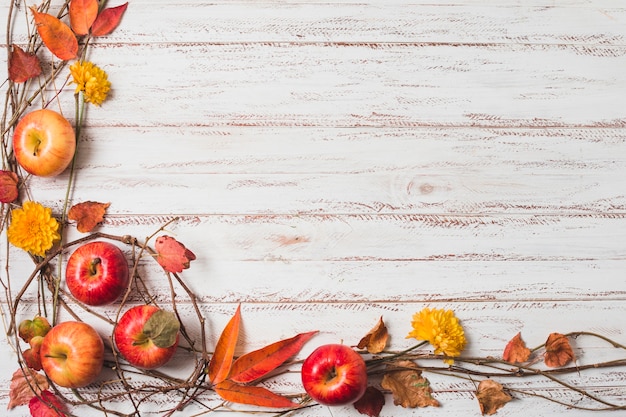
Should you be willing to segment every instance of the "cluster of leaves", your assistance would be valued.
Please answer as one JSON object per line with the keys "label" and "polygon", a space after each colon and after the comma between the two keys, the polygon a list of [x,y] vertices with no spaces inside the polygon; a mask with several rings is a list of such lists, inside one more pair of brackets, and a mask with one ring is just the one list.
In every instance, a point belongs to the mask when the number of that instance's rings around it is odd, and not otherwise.
{"label": "cluster of leaves", "polygon": [[[34,6],[30,7],[37,31],[43,43],[52,54],[62,61],[66,61],[77,58],[79,50],[79,44],[77,36],[89,35],[93,37],[98,37],[110,34],[118,25],[129,3],[114,7],[101,9],[97,0],[72,0],[69,4],[70,25],[68,25],[59,18],[48,13],[38,11]],[[26,52],[19,46],[13,43],[11,54],[9,58],[9,79],[16,83],[22,83],[41,74],[42,70],[39,57],[33,52]]]}

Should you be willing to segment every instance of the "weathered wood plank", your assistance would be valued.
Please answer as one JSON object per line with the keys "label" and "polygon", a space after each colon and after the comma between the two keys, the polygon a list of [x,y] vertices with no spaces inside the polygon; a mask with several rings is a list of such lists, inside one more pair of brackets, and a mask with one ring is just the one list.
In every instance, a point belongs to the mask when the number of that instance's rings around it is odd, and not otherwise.
{"label": "weathered wood plank", "polygon": [[[490,300],[503,302],[555,300],[624,300],[622,272],[625,254],[619,242],[624,242],[624,216],[597,217],[593,216],[376,216],[183,216],[180,223],[169,226],[167,232],[177,237],[199,257],[183,275],[203,303],[213,303],[222,301],[259,303],[304,302],[412,302],[418,300],[429,302]],[[107,220],[104,231],[114,234],[130,234],[142,239],[166,222],[166,217],[153,216],[113,217]],[[169,291],[156,262],[147,259],[142,269],[162,299],[169,298]],[[23,274],[12,273],[14,293],[33,268],[31,261],[17,250],[11,250],[11,264]],[[28,300],[35,301],[33,291]],[[384,292],[378,287],[384,283]]]}
{"label": "weathered wood plank", "polygon": [[[223,126],[408,127],[433,126],[524,127],[624,127],[625,123],[621,105],[626,75],[618,69],[626,66],[626,47],[601,46],[599,51],[590,51],[578,45],[468,45],[463,47],[417,43],[389,44],[339,44],[252,43],[248,44],[221,44],[181,45],[165,49],[161,44],[141,45],[131,48],[108,46],[94,47],[93,54],[109,73],[115,100],[89,112],[89,126]],[[62,108],[73,109],[71,91],[62,98]],[[159,71],[151,71],[156,62]]]}
{"label": "weathered wood plank", "polygon": [[[165,43],[174,45],[184,43],[281,42],[357,42],[362,43],[403,42],[422,42],[440,44],[504,43],[509,44],[559,44],[599,46],[623,45],[626,30],[622,23],[626,12],[620,4],[610,0],[589,2],[580,1],[556,2],[545,0],[524,2],[520,1],[485,2],[481,1],[447,2],[440,4],[433,2],[371,1],[338,1],[326,2],[304,1],[247,1],[239,2],[223,1],[213,2],[135,0],[131,3],[122,25],[109,35],[95,41],[99,44],[128,44],[132,47],[140,43]],[[25,19],[18,19],[15,40],[20,43],[26,42]],[[7,13],[7,4],[0,8],[0,19]]]}
{"label": "weathered wood plank", "polygon": [[[179,213],[253,214],[350,213],[375,214],[396,213],[453,214],[474,213],[544,214],[623,213],[626,207],[624,190],[615,186],[615,172],[626,170],[626,129],[499,129],[443,128],[336,129],[326,128],[257,128],[229,127],[220,129],[206,128],[108,128],[87,128],[78,152],[75,201],[111,201],[110,214],[156,214]],[[65,194],[67,173],[56,179],[29,179],[34,199],[55,207]],[[139,206],[134,199],[123,198],[130,192],[143,197]]]}

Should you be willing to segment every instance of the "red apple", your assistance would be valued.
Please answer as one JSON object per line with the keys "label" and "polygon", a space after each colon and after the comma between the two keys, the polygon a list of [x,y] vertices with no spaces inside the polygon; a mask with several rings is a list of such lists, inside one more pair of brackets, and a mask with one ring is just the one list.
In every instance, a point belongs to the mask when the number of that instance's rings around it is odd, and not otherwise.
{"label": "red apple", "polygon": [[123,252],[114,244],[101,241],[94,241],[78,247],[72,254],[68,260],[66,270],[66,283],[69,290],[76,299],[88,305],[102,305],[111,303],[117,299],[122,292],[126,290],[129,284],[129,269],[127,260]]}
{"label": "red apple", "polygon": [[83,322],[67,321],[54,326],[45,336],[40,349],[41,365],[47,376],[56,384],[63,387],[72,388],[84,387],[94,381],[100,373],[103,366],[104,346],[102,339],[93,327]]}
{"label": "red apple", "polygon": [[120,353],[129,364],[142,369],[154,369],[164,365],[173,357],[178,345],[180,324],[174,313],[168,312],[153,305],[141,305],[130,308],[122,316],[114,329],[114,338],[116,346]]}
{"label": "red apple", "polygon": [[29,173],[37,176],[48,177],[58,175],[66,169],[74,156],[76,145],[75,133],[71,124],[60,113],[47,109],[40,109],[29,113],[22,118],[15,127],[13,139],[13,149],[17,162]]}
{"label": "red apple", "polygon": [[363,395],[367,387],[367,374],[366,365],[361,355],[348,346],[340,344],[327,344],[317,348],[306,358],[302,366],[301,373],[302,382],[305,390],[312,399],[323,405],[343,405],[355,402]]}

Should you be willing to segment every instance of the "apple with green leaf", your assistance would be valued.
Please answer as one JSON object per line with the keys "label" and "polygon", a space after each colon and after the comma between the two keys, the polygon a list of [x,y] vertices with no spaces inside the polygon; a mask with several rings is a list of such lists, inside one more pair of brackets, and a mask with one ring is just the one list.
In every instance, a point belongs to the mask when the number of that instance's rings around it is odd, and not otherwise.
{"label": "apple with green leaf", "polygon": [[321,404],[333,406],[349,404],[358,400],[365,392],[368,382],[366,365],[362,356],[348,346],[341,344],[326,344],[315,349],[304,361],[301,370],[301,378],[305,390],[311,398]]}
{"label": "apple with green leaf", "polygon": [[131,308],[122,315],[114,329],[113,333],[115,344],[119,352],[128,363],[140,369],[154,369],[165,365],[173,356],[178,347],[180,323],[174,313],[159,308],[153,305],[140,305]]}
{"label": "apple with green leaf", "polygon": [[104,357],[104,345],[102,339],[94,328],[87,323],[75,321],[66,321],[53,326],[43,339],[40,349],[41,366],[48,377],[57,385],[68,388],[79,388],[94,382],[102,370]]}
{"label": "apple with green leaf", "polygon": [[30,174],[43,177],[50,177],[58,175],[66,169],[73,159],[76,147],[76,142],[74,129],[67,119],[59,113],[48,109],[39,109],[26,114],[16,125],[13,137],[13,149],[15,157],[19,165]]}

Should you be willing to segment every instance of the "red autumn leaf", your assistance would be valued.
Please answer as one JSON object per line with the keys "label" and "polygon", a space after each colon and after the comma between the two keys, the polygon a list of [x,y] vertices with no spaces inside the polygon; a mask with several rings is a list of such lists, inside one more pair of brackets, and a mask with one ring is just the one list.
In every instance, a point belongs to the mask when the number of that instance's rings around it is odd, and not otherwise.
{"label": "red autumn leaf", "polygon": [[317,331],[299,334],[293,337],[276,342],[258,350],[248,353],[238,358],[232,365],[228,379],[238,383],[250,383],[266,375],[281,365],[288,359],[297,353],[307,341],[317,333]]}
{"label": "red autumn leaf", "polygon": [[549,336],[545,344],[546,352],[545,351],[544,361],[547,366],[554,368],[564,366],[575,359],[574,353],[568,339],[565,335],[557,333],[551,333]]}
{"label": "red autumn leaf", "polygon": [[385,398],[383,393],[375,387],[369,386],[366,390],[363,396],[353,404],[356,410],[360,413],[366,415],[370,417],[378,417],[385,403]]}
{"label": "red autumn leaf", "polygon": [[87,202],[79,203],[71,207],[68,213],[68,219],[72,220],[77,222],[77,230],[82,233],[86,233],[90,232],[99,224],[103,222],[103,218],[107,208],[110,206],[110,203],[103,203],[88,201]]}
{"label": "red autumn leaf", "polygon": [[9,389],[9,401],[7,409],[11,409],[16,406],[28,404],[31,399],[35,396],[35,393],[39,393],[49,387],[46,377],[39,373],[27,368],[23,369],[17,369],[13,374]]}
{"label": "red autumn leaf", "polygon": [[91,27],[91,32],[93,36],[103,36],[109,34],[117,27],[128,5],[128,2],[117,7],[107,8],[102,10]]}
{"label": "red autumn leaf", "polygon": [[299,406],[288,398],[272,392],[264,387],[244,385],[238,384],[230,380],[224,380],[214,386],[216,393],[222,398],[227,401],[242,404],[254,405],[263,407],[282,408],[289,408],[295,407]]}
{"label": "red autumn leaf", "polygon": [[0,203],[10,203],[16,200],[18,196],[18,185],[19,179],[17,174],[11,171],[0,170]]}
{"label": "red autumn leaf", "polygon": [[12,47],[12,51],[9,60],[9,79],[16,83],[22,83],[39,75],[42,71],[40,62],[36,55],[34,54],[27,53],[17,45],[13,44]]}
{"label": "red autumn leaf", "polygon": [[174,273],[182,272],[182,270],[190,267],[190,261],[197,259],[195,255],[181,243],[169,236],[165,235],[157,238],[155,245],[155,249],[158,254],[156,258],[157,261],[166,271]]}
{"label": "red autumn leaf", "polygon": [[389,336],[388,331],[381,316],[378,322],[360,341],[356,347],[360,349],[366,348],[369,353],[376,354],[381,352],[385,349],[387,341]]}
{"label": "red autumn leaf", "polygon": [[34,397],[30,400],[29,405],[30,412],[32,417],[67,417],[66,413],[66,409],[64,405],[54,394],[46,390],[41,393],[41,398],[37,397]]}
{"label": "red autumn leaf", "polygon": [[236,311],[223,330],[216,345],[215,351],[210,361],[208,368],[208,372],[209,380],[214,384],[218,384],[226,379],[230,371],[233,360],[234,353],[238,338],[241,319],[240,306],[238,306]]}
{"label": "red autumn leaf", "polygon": [[76,37],[69,26],[62,22],[57,18],[49,14],[39,12],[33,5],[30,9],[33,15],[38,33],[46,47],[58,58],[62,60],[69,60],[77,57],[78,47],[78,43]]}
{"label": "red autumn leaf", "polygon": [[503,355],[503,359],[508,362],[515,363],[522,363],[527,361],[531,354],[531,350],[527,348],[524,342],[521,337],[521,333],[518,333],[514,338],[510,340],[505,348]]}
{"label": "red autumn leaf", "polygon": [[78,35],[86,35],[94,22],[98,14],[99,5],[98,4],[98,0],[71,0],[69,6],[70,25],[73,31]]}
{"label": "red autumn leaf", "polygon": [[497,382],[489,379],[480,381],[477,390],[476,395],[482,415],[493,415],[502,407],[507,403],[512,400],[511,396],[505,392],[503,386]]}

